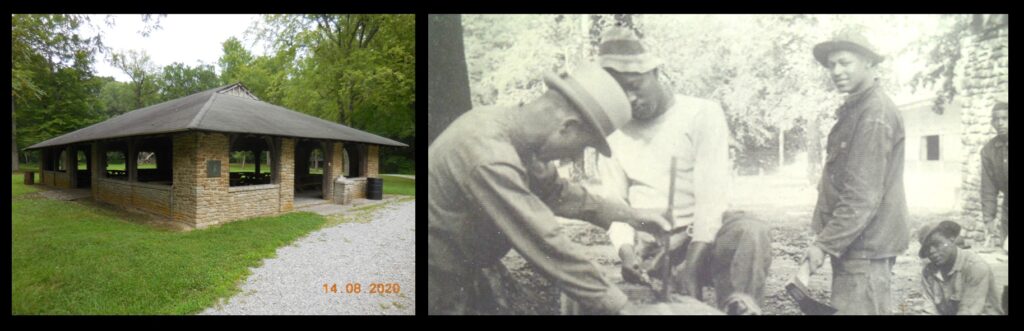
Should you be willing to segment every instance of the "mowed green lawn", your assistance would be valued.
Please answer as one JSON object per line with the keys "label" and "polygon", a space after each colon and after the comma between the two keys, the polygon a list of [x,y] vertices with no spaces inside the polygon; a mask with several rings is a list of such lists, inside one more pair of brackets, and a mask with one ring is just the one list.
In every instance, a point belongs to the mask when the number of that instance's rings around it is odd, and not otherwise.
{"label": "mowed green lawn", "polygon": [[[12,196],[18,196],[29,193],[39,191],[35,186],[23,185],[24,181],[24,173],[17,173],[12,176]],[[40,175],[37,171],[34,176],[34,183],[39,183],[40,179]]]}
{"label": "mowed green lawn", "polygon": [[386,194],[409,195],[415,196],[415,180],[407,178],[385,175],[380,176],[383,180],[383,193]]}
{"label": "mowed green lawn", "polygon": [[[12,180],[12,314],[195,314],[214,304],[218,298],[228,297],[237,291],[237,284],[247,276],[249,268],[258,266],[262,260],[273,256],[276,249],[322,226],[325,218],[315,214],[302,212],[231,223],[218,227],[188,232],[177,232],[126,221],[129,217],[119,212],[86,204],[35,198],[27,195],[37,188],[24,186],[22,173],[14,173]],[[323,284],[307,284],[314,289]]]}

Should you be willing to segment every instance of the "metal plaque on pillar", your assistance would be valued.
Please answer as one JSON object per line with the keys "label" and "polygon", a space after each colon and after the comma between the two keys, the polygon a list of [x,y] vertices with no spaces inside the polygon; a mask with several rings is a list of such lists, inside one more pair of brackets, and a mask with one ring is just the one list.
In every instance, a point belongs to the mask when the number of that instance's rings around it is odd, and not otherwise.
{"label": "metal plaque on pillar", "polygon": [[207,163],[207,170],[208,178],[220,177],[220,171],[221,167],[220,160],[208,160]]}

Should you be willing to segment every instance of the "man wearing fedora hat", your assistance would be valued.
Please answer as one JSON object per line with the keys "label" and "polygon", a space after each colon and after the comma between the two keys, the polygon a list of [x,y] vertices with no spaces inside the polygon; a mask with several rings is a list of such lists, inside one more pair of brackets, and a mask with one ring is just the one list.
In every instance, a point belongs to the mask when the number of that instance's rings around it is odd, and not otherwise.
{"label": "man wearing fedora hat", "polygon": [[518,107],[481,107],[468,111],[453,122],[428,149],[428,277],[429,313],[434,314],[503,313],[483,308],[495,306],[495,293],[484,293],[481,269],[501,263],[500,259],[513,248],[541,273],[591,313],[618,313],[627,308],[627,299],[623,292],[610,283],[585,256],[570,249],[571,243],[559,230],[555,215],[585,220],[606,229],[612,221],[625,221],[646,231],[662,232],[668,229],[667,221],[658,213],[637,211],[622,203],[616,203],[591,194],[584,188],[559,179],[546,162],[579,154],[589,145],[606,155],[611,154],[605,138],[629,119],[629,104],[625,94],[610,75],[595,64],[586,62],[568,76],[547,75],[543,78],[549,89],[542,97]]}
{"label": "man wearing fedora hat", "polygon": [[[989,235],[995,236],[1000,243],[1008,234],[1008,99],[1005,95],[996,99],[992,109],[992,125],[997,135],[985,144],[980,154],[982,160],[981,183],[981,199],[983,214],[983,221],[988,229]],[[1001,191],[1003,195],[1002,216],[997,222],[997,196]]]}
{"label": "man wearing fedora hat", "polygon": [[991,267],[980,257],[972,252],[958,248],[956,244],[962,227],[951,220],[926,224],[918,233],[918,239],[921,245],[918,256],[928,261],[922,271],[922,286],[926,299],[933,304],[924,306],[928,313],[946,315],[1003,315],[999,293]]}
{"label": "man wearing fedora hat", "polygon": [[[674,290],[682,294],[700,297],[704,285],[714,285],[718,307],[730,314],[758,314],[763,297],[763,289],[771,261],[770,235],[767,225],[741,212],[729,211],[729,191],[732,170],[729,152],[730,133],[724,113],[717,102],[673,93],[658,77],[661,60],[648,53],[634,32],[626,27],[613,27],[603,33],[599,47],[599,61],[625,90],[631,104],[632,120],[608,138],[613,154],[610,159],[601,159],[598,165],[602,188],[609,195],[628,202],[634,208],[667,211],[673,224],[667,260],[672,262]],[[648,235],[638,235],[627,223],[614,223],[608,233],[622,260],[623,279],[641,283],[646,275],[661,268],[663,254],[651,256],[650,251],[662,251]]]}
{"label": "man wearing fedora hat", "polygon": [[891,270],[897,256],[906,250],[909,244],[907,209],[903,184],[904,152],[904,124],[898,109],[877,83],[876,66],[883,59],[861,34],[847,29],[839,32],[833,39],[816,45],[813,50],[814,58],[826,68],[838,91],[849,95],[837,112],[837,120],[828,137],[826,161],[818,190],[819,194],[812,221],[812,230],[817,234],[806,252],[804,262],[809,266],[795,276],[805,284],[813,272],[823,264],[825,255],[831,256],[832,282],[831,302],[840,314],[891,314]]}

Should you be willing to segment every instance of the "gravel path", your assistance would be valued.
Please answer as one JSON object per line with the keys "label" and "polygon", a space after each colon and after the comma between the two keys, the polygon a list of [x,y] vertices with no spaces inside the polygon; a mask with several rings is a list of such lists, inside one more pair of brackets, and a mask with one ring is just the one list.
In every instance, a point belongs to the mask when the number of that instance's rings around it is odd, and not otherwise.
{"label": "gravel path", "polygon": [[[375,212],[372,221],[367,223],[345,223],[314,232],[290,245],[279,249],[275,258],[264,260],[262,266],[252,269],[251,274],[241,287],[241,292],[233,297],[225,304],[219,304],[205,310],[201,315],[240,314],[292,314],[296,315],[319,314],[365,314],[372,315],[415,314],[415,200],[388,206]],[[397,283],[401,291],[397,294],[370,294],[371,283]],[[361,293],[345,293],[346,284],[360,283]],[[324,284],[337,285],[337,293],[325,292]]]}

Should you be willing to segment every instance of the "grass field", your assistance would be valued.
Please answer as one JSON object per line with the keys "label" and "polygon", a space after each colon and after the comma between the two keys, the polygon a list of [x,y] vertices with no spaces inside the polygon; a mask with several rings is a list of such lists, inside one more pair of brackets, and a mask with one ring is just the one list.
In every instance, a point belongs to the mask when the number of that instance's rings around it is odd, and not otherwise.
{"label": "grass field", "polygon": [[[13,175],[12,176],[12,196],[16,197],[25,194],[38,191],[38,189],[34,186],[24,185],[24,177],[23,173],[18,173]],[[40,181],[40,175],[38,172],[34,174],[34,182],[37,183]]]}
{"label": "grass field", "polygon": [[237,291],[237,284],[247,276],[249,268],[258,266],[263,259],[271,257],[278,248],[322,226],[326,221],[317,214],[303,212],[230,223],[219,227],[188,232],[162,230],[132,221],[132,215],[85,203],[58,201],[38,198],[31,194],[37,188],[24,186],[22,173],[13,173],[12,181],[12,314],[194,314],[213,304],[218,298],[230,296]]}
{"label": "grass field", "polygon": [[415,181],[412,179],[400,177],[384,175],[379,176],[384,179],[383,188],[383,193],[386,194],[409,195],[415,195]]}

